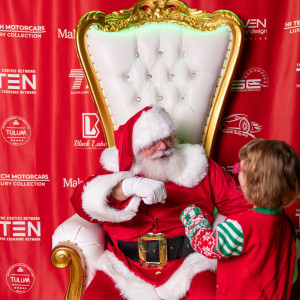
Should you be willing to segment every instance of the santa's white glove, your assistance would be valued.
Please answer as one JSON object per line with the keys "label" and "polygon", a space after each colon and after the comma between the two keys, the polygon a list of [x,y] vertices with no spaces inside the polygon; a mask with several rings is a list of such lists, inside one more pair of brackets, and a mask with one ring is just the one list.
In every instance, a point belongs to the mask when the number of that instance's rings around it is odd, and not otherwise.
{"label": "santa's white glove", "polygon": [[140,177],[132,177],[134,178],[129,178],[122,181],[122,189],[125,196],[128,197],[135,195],[139,197],[143,200],[145,204],[150,205],[154,204],[158,202],[164,203],[167,196],[165,186],[163,182],[146,178]]}

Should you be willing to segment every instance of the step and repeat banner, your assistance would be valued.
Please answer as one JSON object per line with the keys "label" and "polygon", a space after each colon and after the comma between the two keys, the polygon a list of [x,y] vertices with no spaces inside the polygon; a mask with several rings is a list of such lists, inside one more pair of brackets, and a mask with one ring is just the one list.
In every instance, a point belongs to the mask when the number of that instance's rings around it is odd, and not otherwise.
{"label": "step and repeat banner", "polygon": [[[55,228],[74,213],[69,201],[74,188],[97,169],[100,153],[106,146],[95,109],[74,48],[74,29],[79,19],[87,12],[97,10],[107,13],[131,7],[135,2],[131,0],[69,0],[63,1],[23,0],[2,0],[0,7],[0,224],[0,299],[63,299],[67,285],[68,270],[58,270],[50,264],[51,240]],[[233,11],[241,18],[246,33],[243,51],[222,120],[215,148],[214,159],[229,172],[233,173],[233,164],[238,161],[238,151],[242,145],[255,138],[280,139],[290,143],[300,156],[300,119],[298,115],[300,110],[300,0],[283,1],[275,5],[273,0],[260,1],[220,0],[185,0],[187,6],[211,12],[222,9]],[[300,238],[300,204],[287,210]],[[293,289],[294,299],[300,299],[300,279]]]}

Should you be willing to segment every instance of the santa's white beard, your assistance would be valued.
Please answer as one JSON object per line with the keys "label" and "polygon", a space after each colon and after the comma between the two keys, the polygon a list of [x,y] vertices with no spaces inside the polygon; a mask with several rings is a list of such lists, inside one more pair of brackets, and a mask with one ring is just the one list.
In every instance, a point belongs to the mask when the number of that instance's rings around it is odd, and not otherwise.
{"label": "santa's white beard", "polygon": [[[140,174],[148,178],[156,180],[165,181],[170,181],[178,175],[182,170],[182,165],[184,160],[182,158],[182,153],[180,150],[173,148],[169,148],[169,149],[158,154],[157,153],[152,157],[144,158],[141,153],[137,154],[131,170],[135,174]],[[169,152],[171,153],[166,158],[162,160],[155,159],[153,158],[163,156]]]}

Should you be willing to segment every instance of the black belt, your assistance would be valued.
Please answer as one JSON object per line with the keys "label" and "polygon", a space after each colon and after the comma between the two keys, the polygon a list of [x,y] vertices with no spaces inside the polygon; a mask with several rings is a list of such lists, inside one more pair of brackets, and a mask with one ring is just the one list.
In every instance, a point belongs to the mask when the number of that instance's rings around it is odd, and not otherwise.
{"label": "black belt", "polygon": [[[186,257],[190,254],[194,252],[194,251],[190,244],[189,239],[185,236],[180,236],[176,237],[167,239],[167,254],[168,260],[178,259],[182,257]],[[120,250],[129,258],[134,261],[139,261],[138,242],[124,241],[118,240],[118,245]],[[159,242],[155,240],[151,240],[146,242],[147,257],[147,261],[155,262],[159,262]]]}

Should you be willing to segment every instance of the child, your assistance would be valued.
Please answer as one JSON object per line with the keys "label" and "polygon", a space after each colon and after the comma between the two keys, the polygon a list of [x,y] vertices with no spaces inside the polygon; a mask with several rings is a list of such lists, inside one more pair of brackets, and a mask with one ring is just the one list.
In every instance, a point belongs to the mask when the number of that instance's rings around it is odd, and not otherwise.
{"label": "child", "polygon": [[244,212],[231,216],[213,230],[205,216],[205,212],[194,206],[188,206],[182,212],[180,218],[184,225],[186,233],[194,250],[209,258],[219,258],[217,270],[217,299],[232,300],[239,299],[266,299],[279,300],[290,299],[293,273],[295,261],[295,236],[293,226],[282,208],[295,201],[298,196],[300,177],[300,169],[298,157],[294,150],[283,141],[257,139],[250,142],[239,151],[240,165],[234,168],[239,171],[239,182],[246,199],[253,204],[254,208]]}

